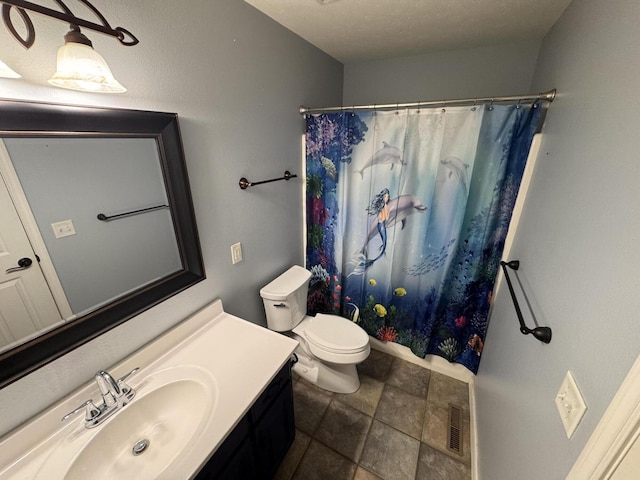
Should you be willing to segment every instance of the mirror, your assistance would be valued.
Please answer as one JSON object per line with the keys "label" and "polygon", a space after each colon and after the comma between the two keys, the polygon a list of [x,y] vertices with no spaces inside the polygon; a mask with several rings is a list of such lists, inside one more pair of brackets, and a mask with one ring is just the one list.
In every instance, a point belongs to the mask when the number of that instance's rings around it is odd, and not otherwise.
{"label": "mirror", "polygon": [[203,279],[204,271],[177,118],[175,114],[154,112],[42,104],[0,100],[0,386],[6,385]]}

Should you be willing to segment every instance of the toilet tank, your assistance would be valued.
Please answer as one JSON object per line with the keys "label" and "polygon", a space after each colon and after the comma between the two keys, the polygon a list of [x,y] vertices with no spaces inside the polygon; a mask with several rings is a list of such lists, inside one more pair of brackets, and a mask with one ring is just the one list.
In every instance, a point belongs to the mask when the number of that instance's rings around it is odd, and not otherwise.
{"label": "toilet tank", "polygon": [[293,266],[261,289],[260,294],[263,299],[268,328],[275,331],[288,331],[293,329],[302,319],[306,314],[308,283],[312,273],[299,266]]}

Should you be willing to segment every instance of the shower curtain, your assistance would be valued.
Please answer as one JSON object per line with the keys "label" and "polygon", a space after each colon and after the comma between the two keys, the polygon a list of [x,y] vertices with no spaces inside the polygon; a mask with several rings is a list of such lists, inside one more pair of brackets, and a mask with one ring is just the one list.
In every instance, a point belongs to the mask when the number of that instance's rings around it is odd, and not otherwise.
{"label": "shower curtain", "polygon": [[511,215],[541,108],[537,105],[481,106],[363,113],[347,112],[306,116],[306,211],[307,241],[306,264],[311,273],[307,312],[339,314],[356,322],[372,337],[405,345],[421,358],[430,353],[461,364],[476,374],[487,330],[489,308]]}

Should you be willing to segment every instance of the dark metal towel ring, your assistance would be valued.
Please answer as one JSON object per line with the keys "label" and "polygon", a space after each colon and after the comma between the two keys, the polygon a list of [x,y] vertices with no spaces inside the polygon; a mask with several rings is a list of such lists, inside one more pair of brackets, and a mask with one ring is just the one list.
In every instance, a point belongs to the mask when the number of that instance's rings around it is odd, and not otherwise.
{"label": "dark metal towel ring", "polygon": [[500,264],[504,272],[507,283],[514,305],[520,325],[520,330],[522,334],[532,334],[535,338],[544,343],[550,343],[552,335],[551,327],[535,327],[533,330],[527,327],[524,322],[523,316],[516,297],[511,281],[508,274],[507,267],[517,271],[519,268],[520,263],[517,259],[513,261],[507,262],[501,261]]}

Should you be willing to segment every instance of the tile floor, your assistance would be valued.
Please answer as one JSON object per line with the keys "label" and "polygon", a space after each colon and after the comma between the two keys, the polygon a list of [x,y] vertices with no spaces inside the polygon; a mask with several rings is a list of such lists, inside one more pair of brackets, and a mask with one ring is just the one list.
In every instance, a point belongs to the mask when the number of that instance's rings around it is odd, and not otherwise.
{"label": "tile floor", "polygon": [[[369,358],[358,367],[361,383],[360,389],[354,394],[334,394],[318,388],[294,375],[294,402],[296,425],[296,438],[276,475],[277,480],[471,480],[469,403],[467,384],[373,349]],[[447,433],[450,402],[462,410],[462,456],[447,449]]]}

